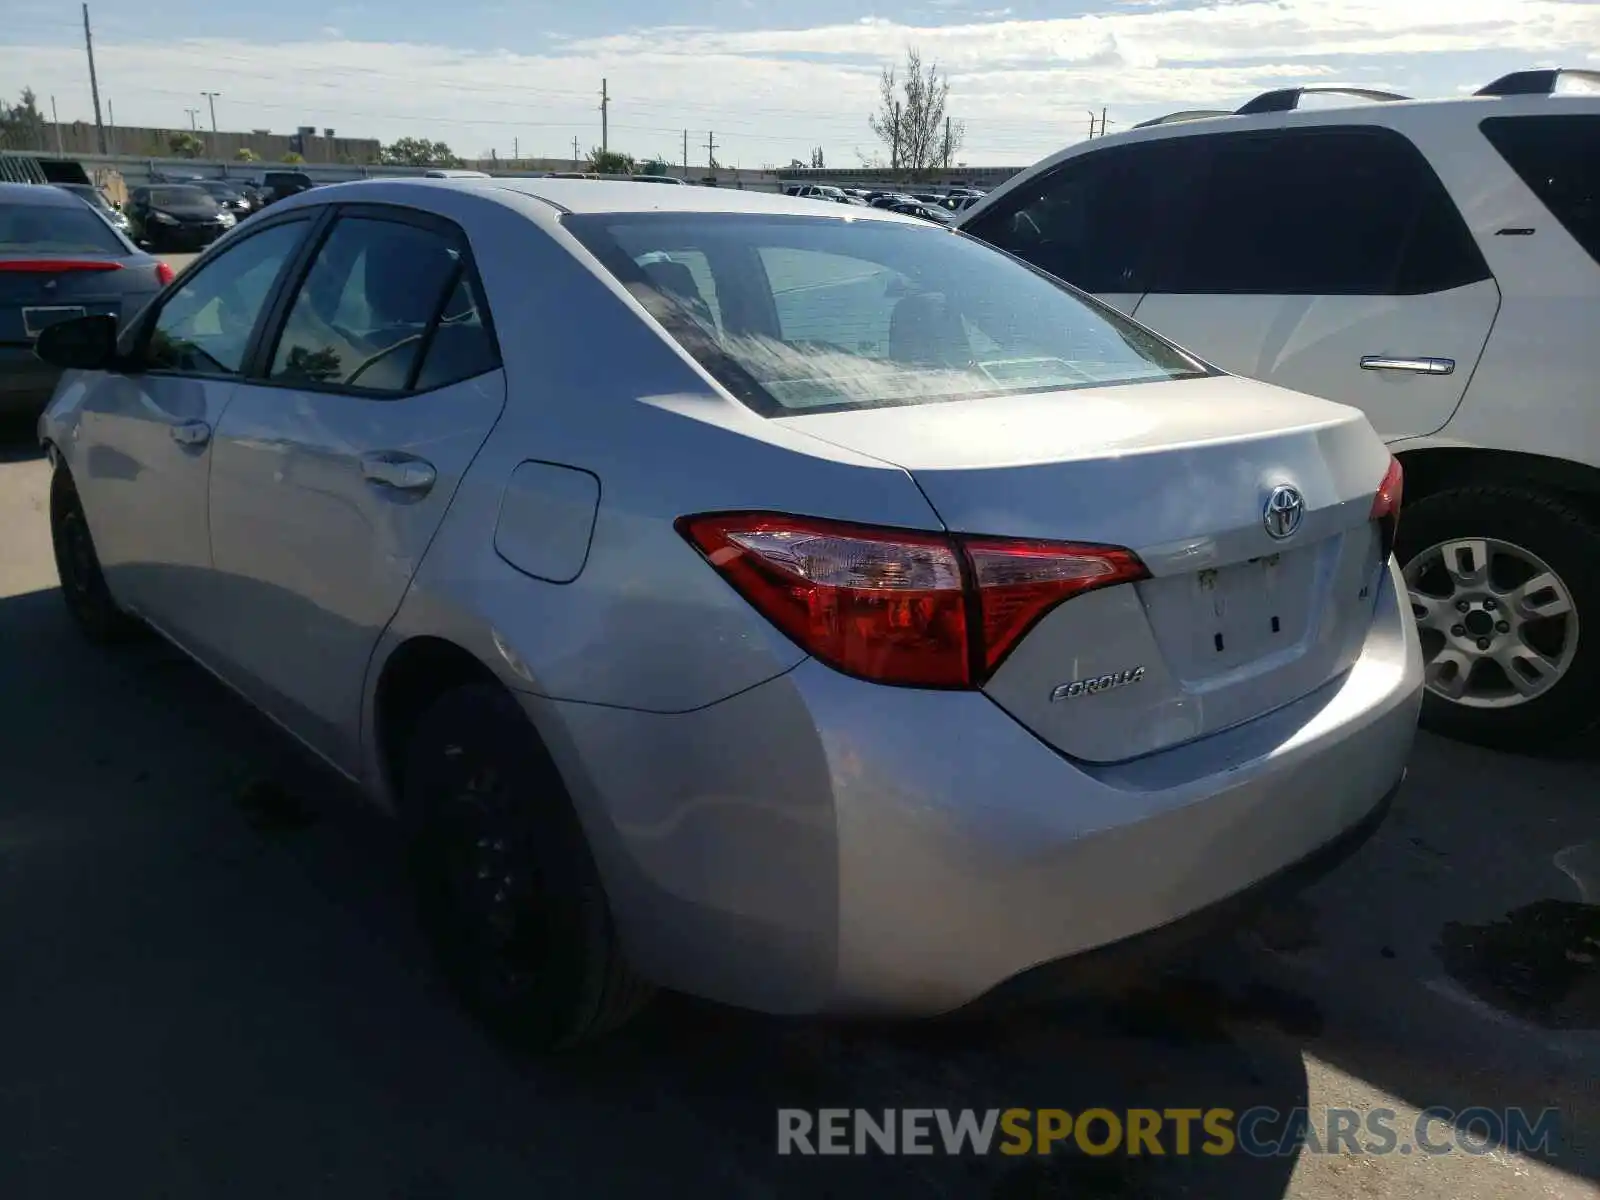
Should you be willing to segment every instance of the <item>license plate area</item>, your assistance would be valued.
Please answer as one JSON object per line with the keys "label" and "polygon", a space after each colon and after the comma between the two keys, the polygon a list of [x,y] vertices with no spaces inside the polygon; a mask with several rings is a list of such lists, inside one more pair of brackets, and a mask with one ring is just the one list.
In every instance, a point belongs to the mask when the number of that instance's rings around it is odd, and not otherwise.
{"label": "license plate area", "polygon": [[86,307],[81,306],[43,306],[22,308],[21,313],[25,336],[31,339],[37,338],[44,329],[60,322],[86,316]]}
{"label": "license plate area", "polygon": [[1244,562],[1151,581],[1139,585],[1149,619],[1171,669],[1181,680],[1197,682],[1233,672],[1278,654],[1293,652],[1306,638],[1321,609],[1317,593],[1319,547],[1310,545]]}

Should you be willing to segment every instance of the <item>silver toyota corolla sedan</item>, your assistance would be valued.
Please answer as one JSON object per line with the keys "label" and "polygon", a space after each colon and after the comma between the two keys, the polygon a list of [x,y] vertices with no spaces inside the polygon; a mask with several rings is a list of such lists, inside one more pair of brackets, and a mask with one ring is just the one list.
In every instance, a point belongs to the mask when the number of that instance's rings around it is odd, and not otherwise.
{"label": "silver toyota corolla sedan", "polygon": [[413,833],[424,913],[464,997],[497,1027],[543,1045],[570,1043],[614,1026],[659,984],[770,1012],[939,1014],[1073,962],[1107,961],[1338,857],[1379,821],[1406,767],[1423,682],[1418,643],[1390,557],[1402,481],[1389,453],[1358,411],[1220,373],[1111,310],[980,242],[892,213],[730,191],[587,180],[364,180],[287,199],[214,245],[123,334],[95,316],[51,327],[39,352],[68,371],[40,428],[54,466],[50,513],[66,603],[93,639],[155,628],[396,815]]}

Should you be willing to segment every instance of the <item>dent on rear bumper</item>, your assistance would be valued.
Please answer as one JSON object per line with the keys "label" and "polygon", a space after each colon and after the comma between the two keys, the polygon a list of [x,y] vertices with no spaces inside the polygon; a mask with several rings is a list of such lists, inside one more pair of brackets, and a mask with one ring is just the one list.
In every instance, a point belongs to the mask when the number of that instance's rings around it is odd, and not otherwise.
{"label": "dent on rear bumper", "polygon": [[1157,928],[1240,891],[1314,851],[1362,821],[1401,777],[1414,735],[1423,679],[1420,650],[1391,567],[1364,652],[1347,675],[1294,704],[1215,737],[1124,764],[1088,767],[1062,758],[981,694],[889,689],[846,678],[810,660],[777,679],[694,713],[663,715],[523,698],[552,739],[588,827],[626,947],[641,971],[668,986],[772,1012],[934,1013],[961,1006],[1029,968]]}

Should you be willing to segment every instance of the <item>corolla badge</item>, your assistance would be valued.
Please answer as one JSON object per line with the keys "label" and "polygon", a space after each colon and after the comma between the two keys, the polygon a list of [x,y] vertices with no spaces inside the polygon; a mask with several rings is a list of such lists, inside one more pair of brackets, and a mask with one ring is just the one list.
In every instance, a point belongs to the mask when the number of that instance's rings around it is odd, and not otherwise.
{"label": "corolla badge", "polygon": [[1058,686],[1052,690],[1050,698],[1051,702],[1073,699],[1088,695],[1093,695],[1139,682],[1146,675],[1146,667],[1140,666],[1134,668],[1069,682]]}
{"label": "corolla badge", "polygon": [[1263,522],[1268,535],[1277,540],[1287,539],[1297,531],[1303,519],[1305,508],[1303,496],[1295,487],[1285,484],[1280,484],[1273,488],[1266,501],[1263,512]]}

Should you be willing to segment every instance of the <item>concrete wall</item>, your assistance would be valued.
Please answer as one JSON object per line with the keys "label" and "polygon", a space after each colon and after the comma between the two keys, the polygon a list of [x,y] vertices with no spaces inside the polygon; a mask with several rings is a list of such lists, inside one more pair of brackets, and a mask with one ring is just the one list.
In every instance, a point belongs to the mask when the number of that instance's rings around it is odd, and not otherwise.
{"label": "concrete wall", "polygon": [[[378,139],[308,137],[302,140],[291,134],[222,131],[217,133],[141,127],[106,126],[107,151],[112,155],[169,156],[171,135],[178,132],[193,132],[201,141],[206,159],[231,160],[240,148],[249,148],[261,161],[280,161],[286,153],[298,152],[310,163],[358,165],[377,162],[380,146]],[[63,156],[74,157],[98,154],[97,130],[91,122],[44,123],[43,144],[35,149],[44,154],[56,154],[58,142]]]}

